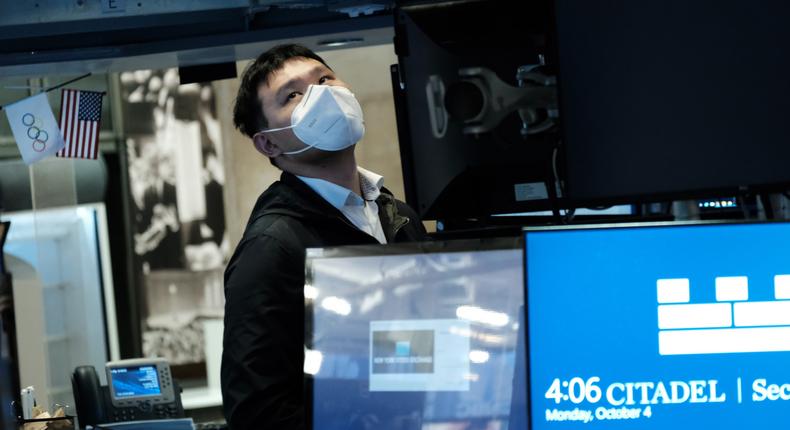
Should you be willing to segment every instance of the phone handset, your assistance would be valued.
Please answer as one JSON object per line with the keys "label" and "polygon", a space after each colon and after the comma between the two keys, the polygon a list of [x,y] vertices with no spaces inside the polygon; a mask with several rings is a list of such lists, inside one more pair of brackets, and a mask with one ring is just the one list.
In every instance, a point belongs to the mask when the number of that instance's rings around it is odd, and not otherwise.
{"label": "phone handset", "polygon": [[72,376],[72,387],[75,400],[77,414],[80,427],[83,428],[87,425],[94,425],[106,422],[105,405],[105,395],[94,366],[81,366],[76,368]]}

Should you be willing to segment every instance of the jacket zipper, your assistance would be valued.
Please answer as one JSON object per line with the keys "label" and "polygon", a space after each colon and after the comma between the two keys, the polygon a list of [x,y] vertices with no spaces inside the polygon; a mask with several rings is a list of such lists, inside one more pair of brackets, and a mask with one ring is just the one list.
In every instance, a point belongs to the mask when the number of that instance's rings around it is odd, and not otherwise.
{"label": "jacket zipper", "polygon": [[410,220],[408,217],[401,217],[398,224],[394,225],[393,230],[392,236],[393,240],[395,239],[399,231],[405,226],[409,224]]}

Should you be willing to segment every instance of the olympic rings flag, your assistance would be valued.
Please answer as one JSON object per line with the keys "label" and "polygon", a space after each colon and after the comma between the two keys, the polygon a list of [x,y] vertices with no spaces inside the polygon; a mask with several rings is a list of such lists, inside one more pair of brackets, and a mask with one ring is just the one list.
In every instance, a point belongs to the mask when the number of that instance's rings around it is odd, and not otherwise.
{"label": "olympic rings flag", "polygon": [[64,147],[65,143],[45,93],[37,95],[24,99],[4,107],[13,134],[23,159],[25,163],[29,165],[56,153]]}

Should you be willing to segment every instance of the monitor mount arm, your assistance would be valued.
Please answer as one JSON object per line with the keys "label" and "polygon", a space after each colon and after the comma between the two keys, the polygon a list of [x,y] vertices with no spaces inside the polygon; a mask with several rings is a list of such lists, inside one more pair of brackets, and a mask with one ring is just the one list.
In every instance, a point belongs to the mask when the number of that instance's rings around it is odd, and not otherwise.
{"label": "monitor mount arm", "polygon": [[481,67],[472,67],[459,69],[460,80],[450,85],[444,97],[444,105],[450,116],[464,122],[463,133],[472,135],[481,134],[492,130],[510,113],[517,110],[522,122],[521,135],[525,138],[529,135],[538,134],[551,128],[556,124],[557,112],[556,77],[543,74],[538,69],[541,65],[527,65],[518,68],[516,76],[520,87],[512,86],[504,82],[492,70]]}

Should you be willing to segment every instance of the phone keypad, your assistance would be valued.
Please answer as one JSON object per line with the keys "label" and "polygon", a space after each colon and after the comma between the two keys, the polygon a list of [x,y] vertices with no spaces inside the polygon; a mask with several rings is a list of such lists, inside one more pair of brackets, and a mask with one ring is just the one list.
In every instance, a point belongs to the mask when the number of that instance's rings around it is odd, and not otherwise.
{"label": "phone keypad", "polygon": [[128,408],[119,408],[114,410],[110,419],[114,422],[120,422],[150,419],[157,419],[176,418],[180,417],[179,411],[175,403],[165,404],[153,404],[150,402],[147,401],[143,402],[139,402],[136,407]]}
{"label": "phone keypad", "polygon": [[113,413],[112,419],[114,422],[131,421],[138,419],[136,415],[135,409],[131,408],[125,408],[123,409],[116,409]]}
{"label": "phone keypad", "polygon": [[178,408],[173,404],[160,404],[154,406],[154,413],[157,418],[171,418],[178,417],[179,413],[178,412]]}

